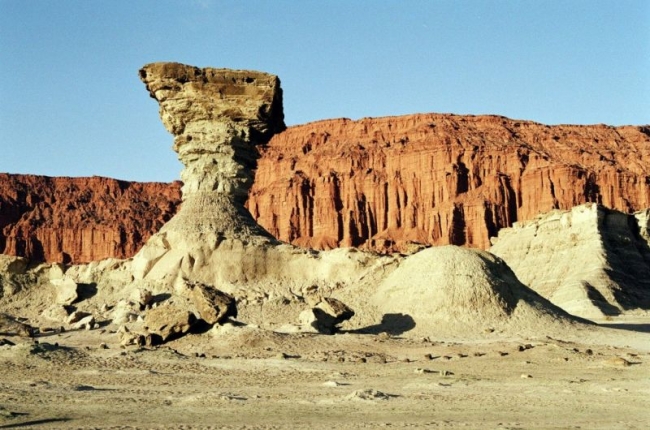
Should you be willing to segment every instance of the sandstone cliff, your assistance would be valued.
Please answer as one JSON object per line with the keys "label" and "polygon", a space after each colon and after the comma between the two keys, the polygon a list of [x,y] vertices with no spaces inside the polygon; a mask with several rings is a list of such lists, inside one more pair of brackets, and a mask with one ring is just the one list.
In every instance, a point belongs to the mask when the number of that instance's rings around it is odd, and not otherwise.
{"label": "sandstone cliff", "polygon": [[382,251],[407,250],[410,243],[467,245],[486,249],[498,230],[552,209],[567,209],[586,202],[596,202],[628,213],[650,206],[650,127],[572,126],[568,125],[552,126],[494,116],[464,116],[441,114],[422,114],[398,117],[328,120],[292,127],[272,138],[262,152],[247,205],[255,219],[277,238],[299,245],[323,249],[345,246],[365,247]]}
{"label": "sandstone cliff", "polygon": [[572,314],[588,318],[601,318],[606,315],[616,315],[624,311],[639,308],[650,309],[650,245],[648,233],[650,215],[648,210],[629,215],[593,204],[588,204],[575,207],[568,211],[553,211],[526,222],[517,223],[512,227],[500,231],[489,251],[505,260],[521,281],[554,303]]}
{"label": "sandstone cliff", "polygon": [[138,251],[144,242],[175,214],[180,203],[180,183],[167,184],[159,183],[134,183],[99,177],[77,178],[0,174],[0,253],[23,256],[36,261],[65,262],[87,262],[111,257],[128,258]]}

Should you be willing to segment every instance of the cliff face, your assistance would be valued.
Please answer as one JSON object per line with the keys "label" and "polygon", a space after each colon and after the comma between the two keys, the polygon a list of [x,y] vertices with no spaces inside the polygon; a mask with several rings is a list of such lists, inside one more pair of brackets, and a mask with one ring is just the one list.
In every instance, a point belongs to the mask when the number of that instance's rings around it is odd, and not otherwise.
{"label": "cliff face", "polygon": [[[383,251],[408,250],[411,244],[455,244],[486,248],[499,229],[554,209],[567,209],[590,201],[628,213],[650,207],[650,127],[551,126],[493,116],[422,115],[355,120],[329,120],[292,127],[275,135],[261,151],[247,205],[254,218],[277,239],[323,250],[340,246],[360,246]],[[180,184],[136,184],[101,178],[50,178],[4,174],[0,176],[0,252],[40,260],[82,262],[108,257],[128,258],[179,209]],[[160,98],[162,119],[175,134],[175,147],[185,164],[186,195],[216,191],[236,199],[238,207],[251,182],[250,167],[256,163],[253,148],[236,142],[265,142],[272,133],[282,129],[280,89],[269,75],[250,75],[259,81],[225,86],[215,69],[185,68],[168,64],[150,66],[143,79],[162,73],[171,82],[151,84],[150,92]],[[192,93],[211,91],[213,99],[221,88],[223,106],[231,104],[233,120],[225,125],[208,124],[216,111],[202,103],[189,104]],[[174,126],[175,106],[194,106],[193,121]],[[254,90],[262,107],[259,114],[251,115],[249,105],[236,100]],[[219,136],[231,136],[237,145],[219,144]],[[234,136],[232,131],[241,126],[246,133]]]}
{"label": "cliff face", "polygon": [[180,204],[180,183],[134,183],[99,177],[77,178],[0,174],[0,253],[23,256],[36,261],[75,263],[93,261],[109,257],[126,258],[135,254],[145,241],[176,213]]}
{"label": "cliff face", "polygon": [[572,126],[568,125],[552,126],[494,116],[463,116],[440,114],[420,114],[398,117],[329,120],[292,127],[273,137],[262,151],[254,183],[249,195],[248,208],[259,223],[279,239],[303,246],[325,249],[341,246],[366,247],[382,251],[406,250],[414,243],[439,245],[452,244],[486,248],[499,229],[553,209],[567,209],[586,202],[595,202],[627,213],[650,206],[650,127]]}

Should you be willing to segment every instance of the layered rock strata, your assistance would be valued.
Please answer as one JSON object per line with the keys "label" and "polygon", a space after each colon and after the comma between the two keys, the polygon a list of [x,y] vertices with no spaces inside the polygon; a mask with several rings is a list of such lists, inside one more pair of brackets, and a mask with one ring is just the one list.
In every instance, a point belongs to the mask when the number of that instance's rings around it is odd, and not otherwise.
{"label": "layered rock strata", "polygon": [[[231,192],[239,212],[248,217],[241,204],[254,178],[247,205],[256,220],[275,237],[297,245],[320,249],[351,245],[381,251],[409,251],[421,244],[455,244],[486,248],[499,229],[554,209],[566,209],[590,201],[628,213],[650,206],[649,127],[551,126],[493,116],[467,116],[430,114],[358,120],[330,120],[292,127],[273,136],[258,155],[255,146],[267,142],[272,134],[283,129],[279,86],[271,90],[273,78],[255,71],[245,76],[238,72],[165,64],[146,66],[141,73],[152,95],[160,99],[160,114],[167,128],[175,135],[174,146],[184,164],[184,195],[197,197],[188,205],[207,216],[213,201]],[[38,260],[80,262],[109,257],[131,257],[160,225],[177,212],[180,184],[138,184],[99,178],[85,179],[55,178],[0,174],[0,252]],[[158,81],[150,78],[155,75],[166,76]],[[254,94],[255,103],[245,98]],[[259,154],[257,173],[253,169]]]}
{"label": "layered rock strata", "polygon": [[499,229],[554,209],[567,209],[586,202],[594,202],[629,213],[650,206],[650,127],[573,126],[569,125],[552,126],[494,116],[465,116],[442,114],[421,114],[397,117],[329,120],[292,127],[272,138],[262,152],[248,206],[255,219],[278,239],[299,245],[322,249],[352,245],[382,251],[408,250],[413,243],[434,245],[451,244],[489,248],[489,238],[496,235]]}
{"label": "layered rock strata", "polygon": [[33,261],[42,261],[72,263],[83,263],[110,257],[125,258],[132,256],[139,250],[144,242],[175,214],[180,204],[180,183],[137,183],[98,177],[84,178],[50,177],[27,175],[13,175],[0,173],[0,253],[25,257]]}
{"label": "layered rock strata", "polygon": [[570,313],[588,318],[600,318],[639,308],[650,309],[650,245],[648,233],[649,211],[645,210],[632,215],[607,209],[594,203],[575,207],[567,211],[553,211],[526,222],[515,223],[513,227],[500,231],[490,251],[504,259],[522,282]]}

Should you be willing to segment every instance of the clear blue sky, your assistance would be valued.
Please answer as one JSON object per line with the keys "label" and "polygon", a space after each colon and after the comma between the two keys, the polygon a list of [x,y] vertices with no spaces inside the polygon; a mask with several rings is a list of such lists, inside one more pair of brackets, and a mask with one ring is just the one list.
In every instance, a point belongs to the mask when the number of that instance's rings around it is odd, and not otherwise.
{"label": "clear blue sky", "polygon": [[150,98],[136,73],[143,64],[156,61],[175,61],[193,65],[260,70],[280,75],[284,91],[285,120],[290,125],[328,118],[396,115],[423,112],[443,112],[463,114],[496,114],[550,124],[567,123],[646,124],[650,122],[650,0],[587,1],[347,0],[202,0],[170,1],[0,0],[0,172],[41,174],[53,176],[104,176],[143,181],[170,181],[178,178],[181,166],[171,148],[172,139],[159,121],[157,104]]}

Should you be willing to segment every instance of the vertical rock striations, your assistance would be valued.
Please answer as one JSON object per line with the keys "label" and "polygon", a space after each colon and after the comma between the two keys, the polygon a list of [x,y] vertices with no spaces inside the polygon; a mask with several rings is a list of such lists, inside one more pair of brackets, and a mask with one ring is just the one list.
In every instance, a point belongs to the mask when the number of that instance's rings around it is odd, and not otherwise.
{"label": "vertical rock striations", "polygon": [[68,263],[83,263],[110,257],[127,258],[136,253],[147,239],[175,214],[180,203],[180,183],[167,184],[159,183],[136,183],[98,177],[86,178],[48,177],[29,175],[0,174],[0,253],[22,256],[34,261],[44,261]]}
{"label": "vertical rock striations", "polygon": [[586,202],[594,202],[628,213],[650,207],[650,127],[573,126],[568,125],[552,126],[494,116],[464,116],[444,114],[418,114],[398,117],[328,120],[292,127],[274,137],[263,150],[248,204],[249,209],[258,222],[279,239],[300,245],[323,249],[341,246],[356,246],[385,251],[407,250],[410,243],[467,245],[486,249],[498,230],[552,209],[567,209]]}

